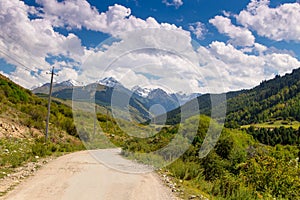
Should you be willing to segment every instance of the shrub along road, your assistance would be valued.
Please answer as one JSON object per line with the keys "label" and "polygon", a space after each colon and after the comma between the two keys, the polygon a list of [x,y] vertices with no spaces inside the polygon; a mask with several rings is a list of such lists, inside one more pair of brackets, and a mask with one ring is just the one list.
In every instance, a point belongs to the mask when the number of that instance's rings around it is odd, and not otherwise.
{"label": "shrub along road", "polygon": [[[11,200],[49,200],[57,199],[60,200],[99,200],[160,200],[165,200],[176,199],[155,173],[129,173],[119,171],[127,171],[134,168],[140,171],[148,171],[147,167],[144,168],[140,165],[130,161],[127,161],[119,155],[118,150],[110,150],[83,151],[70,154],[58,158],[52,161],[39,170],[35,176],[31,177],[22,183],[9,193],[0,199]],[[114,169],[106,166],[97,161],[93,156],[99,156],[104,158],[111,166],[115,164],[119,170]]]}

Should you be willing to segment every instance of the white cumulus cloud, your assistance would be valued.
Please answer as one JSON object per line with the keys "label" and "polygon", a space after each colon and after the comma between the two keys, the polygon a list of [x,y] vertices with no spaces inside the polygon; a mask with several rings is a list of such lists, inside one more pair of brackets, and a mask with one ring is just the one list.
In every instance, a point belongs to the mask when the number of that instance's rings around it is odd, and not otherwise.
{"label": "white cumulus cloud", "polygon": [[[189,31],[168,23],[158,23],[152,16],[144,20],[132,15],[130,9],[118,4],[108,7],[106,12],[100,12],[85,0],[67,0],[63,1],[51,0],[36,0],[41,7],[31,7],[19,0],[11,0],[9,1],[0,1],[0,47],[4,54],[0,52],[0,56],[9,63],[17,66],[16,71],[6,74],[13,80],[28,88],[49,81],[50,77],[44,73],[50,69],[50,63],[46,61],[49,56],[64,58],[53,61],[60,76],[54,78],[58,82],[68,79],[76,79],[85,83],[98,80],[107,76],[113,76],[130,88],[136,85],[151,87],[162,87],[169,91],[202,92],[221,92],[253,87],[265,79],[271,78],[277,73],[281,75],[294,69],[300,67],[300,62],[289,52],[281,50],[275,50],[262,44],[255,42],[255,38],[249,30],[254,30],[260,33],[269,29],[272,37],[284,39],[295,37],[298,25],[294,23],[290,34],[275,34],[282,21],[277,21],[278,25],[273,24],[271,28],[268,13],[274,10],[280,11],[284,5],[296,8],[295,4],[285,4],[276,8],[268,8],[268,1],[252,1],[245,10],[236,16],[240,25],[234,25],[228,17],[217,16],[209,21],[221,32],[229,37],[229,42],[214,41],[207,46],[193,45],[190,31],[201,39],[206,29],[200,21],[188,26]],[[69,30],[85,28],[91,30],[106,33],[112,36],[109,40],[103,42],[102,48],[89,49],[81,45],[81,41],[75,34],[71,33],[64,35],[54,30],[57,26]],[[277,12],[282,15],[287,15],[293,22],[297,12],[289,8],[287,13]],[[21,61],[28,68],[39,72],[34,75],[15,60]],[[255,21],[258,16],[267,22],[260,24]],[[29,18],[31,14],[39,16],[36,18]],[[182,5],[182,1],[176,1],[178,5]],[[82,64],[80,72],[77,68]],[[112,43],[114,38],[119,38]],[[249,15],[249,19],[243,18]],[[278,29],[284,31],[283,27]],[[198,48],[195,52],[195,46]]]}
{"label": "white cumulus cloud", "polygon": [[284,40],[287,41],[300,41],[300,25],[299,21],[300,17],[300,3],[286,3],[274,8],[268,6],[269,1],[262,1],[252,0],[248,6],[246,10],[241,11],[236,17],[237,21],[244,26],[252,30],[257,31],[258,35],[266,37],[276,41],[280,41]]}
{"label": "white cumulus cloud", "polygon": [[199,85],[189,85],[192,80],[196,81],[200,78],[197,72],[197,68],[198,64],[197,55],[191,44],[191,39],[189,34],[182,34],[182,31],[178,31],[162,29],[147,29],[145,30],[139,30],[123,35],[122,42],[117,42],[112,45],[106,45],[106,50],[92,53],[83,64],[82,69],[82,73],[79,78],[84,82],[93,82],[97,80],[101,77],[112,76],[130,88],[136,85],[145,85],[153,87],[162,87],[169,91],[185,91],[190,92],[199,91]]}
{"label": "white cumulus cloud", "polygon": [[[37,8],[28,6],[23,1],[18,0],[0,1],[0,48],[5,54],[1,53],[1,57],[9,63],[17,66],[16,70],[9,74],[10,78],[20,84],[28,88],[49,81],[49,77],[45,74],[51,67],[50,63],[45,60],[50,57],[64,57],[70,61],[54,61],[57,71],[62,74],[56,79],[63,82],[63,78],[77,78],[76,73],[80,73],[73,68],[82,63],[85,59],[94,50],[89,50],[81,44],[81,40],[77,36],[72,33],[63,35],[56,31],[54,27],[61,27],[69,29],[79,29],[84,27],[91,30],[107,33],[113,36],[118,36],[122,33],[135,30],[148,28],[153,29],[164,29],[177,31],[189,38],[189,32],[181,29],[172,24],[164,23],[159,24],[154,18],[150,17],[145,20],[143,20],[131,15],[130,9],[120,5],[110,6],[106,12],[100,13],[86,1],[81,0],[73,1],[68,0],[60,2],[53,0],[40,0],[36,1],[43,7]],[[143,37],[139,38],[150,44],[156,43],[160,40],[167,40],[171,37],[157,35],[159,38]],[[182,42],[178,42],[178,45],[185,47],[189,40]],[[29,14],[39,15],[38,18],[30,19]],[[28,70],[24,70],[24,66],[28,66]],[[134,41],[131,45],[135,46]],[[37,73],[32,74],[33,70]]]}
{"label": "white cumulus cloud", "polygon": [[[1,57],[5,59],[9,63],[17,66],[17,70],[11,74],[11,78],[26,87],[30,87],[34,84],[37,84],[41,81],[45,81],[44,72],[50,68],[50,64],[44,60],[51,55],[55,56],[62,55],[74,59],[80,58],[84,53],[84,47],[82,47],[80,39],[75,34],[69,34],[66,36],[60,34],[53,29],[51,22],[46,19],[30,19],[28,14],[36,12],[35,8],[27,6],[23,1],[15,0],[9,1],[0,1],[0,47],[2,52]],[[40,71],[40,75],[33,76],[29,73],[35,71]],[[16,77],[26,78],[26,81],[22,82],[18,79]],[[29,75],[25,75],[22,71],[26,68]]]}
{"label": "white cumulus cloud", "polygon": [[[253,87],[258,84],[263,80],[273,78],[277,74],[284,75],[285,73],[289,73],[294,69],[300,67],[300,62],[295,58],[288,54],[278,53],[266,53],[258,55],[250,55],[242,51],[237,49],[230,44],[226,44],[222,42],[215,41],[210,44],[208,50],[213,58],[219,60],[218,64],[217,64],[222,71],[222,73],[225,77],[224,84],[229,87],[230,90],[233,90],[243,88],[249,88]],[[264,47],[256,44],[256,48],[262,51],[266,51]],[[216,63],[215,61],[212,63]]]}
{"label": "white cumulus cloud", "polygon": [[175,25],[164,23],[159,24],[153,17],[149,17],[145,20],[136,17],[131,14],[131,9],[117,4],[108,7],[108,10],[105,12],[99,13],[97,9],[93,7],[85,0],[66,0],[62,2],[58,2],[57,0],[38,0],[37,2],[43,6],[43,12],[41,15],[42,17],[51,21],[54,26],[61,27],[66,27],[70,29],[74,28],[81,29],[83,26],[89,30],[97,31],[109,34],[113,36],[118,36],[124,32],[133,31],[137,29],[157,28],[178,29]]}
{"label": "white cumulus cloud", "polygon": [[249,30],[245,28],[236,26],[232,24],[230,19],[226,17],[220,16],[215,16],[214,18],[209,20],[209,22],[215,26],[218,30],[219,32],[228,36],[229,38],[230,36],[230,43],[237,46],[251,46],[254,44],[255,40],[255,38]]}

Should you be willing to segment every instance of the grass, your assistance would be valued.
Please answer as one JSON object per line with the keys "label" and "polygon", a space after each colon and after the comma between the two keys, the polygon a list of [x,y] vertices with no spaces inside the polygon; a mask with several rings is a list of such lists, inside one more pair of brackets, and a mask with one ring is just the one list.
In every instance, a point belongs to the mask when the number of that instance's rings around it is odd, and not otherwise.
{"label": "grass", "polygon": [[[58,156],[62,155],[66,153],[85,149],[81,142],[76,139],[67,138],[66,140],[62,140],[58,141],[57,138],[50,138],[56,140],[56,142],[50,141],[45,144],[43,136],[40,138],[29,138],[31,139],[23,138],[0,138],[0,180],[9,174],[14,173],[16,168],[23,166],[30,162],[36,162],[38,158],[52,156]],[[4,195],[6,192],[0,192],[0,196]]]}
{"label": "grass", "polygon": [[33,154],[32,157],[30,156],[32,143],[31,141],[23,139],[1,139],[0,142],[0,174],[6,173],[10,168],[14,168],[19,166],[24,162],[30,160],[30,157],[33,158]]}
{"label": "grass", "polygon": [[251,126],[253,126],[257,128],[278,128],[282,126],[285,128],[293,127],[291,128],[298,130],[300,126],[300,122],[296,121],[288,121],[282,120],[278,120],[276,121],[272,121],[263,123],[259,123],[255,124],[245,125],[241,126],[241,128],[246,128],[246,129],[250,127]]}
{"label": "grass", "polygon": [[[184,188],[184,193],[180,195],[181,198],[186,199],[191,199],[189,198],[193,195],[197,196],[201,196],[205,197],[209,199],[209,195],[203,192],[203,191],[204,190],[199,188],[199,183],[197,183],[193,180],[189,180],[189,181],[186,180],[181,183],[179,182],[180,183],[176,182],[183,188]],[[204,181],[201,182],[202,186],[202,187],[206,187],[211,188],[212,186],[212,184]]]}
{"label": "grass", "polygon": [[35,140],[29,139],[24,139],[16,138],[6,139],[2,138],[0,141],[0,174],[7,171],[7,170],[15,168],[20,166],[27,162],[34,161],[36,160],[36,156],[43,157],[53,155],[57,155],[68,152],[71,152],[83,149],[81,142],[76,144],[70,141],[68,142],[56,142],[58,143],[49,142],[45,143],[43,138],[33,139]]}

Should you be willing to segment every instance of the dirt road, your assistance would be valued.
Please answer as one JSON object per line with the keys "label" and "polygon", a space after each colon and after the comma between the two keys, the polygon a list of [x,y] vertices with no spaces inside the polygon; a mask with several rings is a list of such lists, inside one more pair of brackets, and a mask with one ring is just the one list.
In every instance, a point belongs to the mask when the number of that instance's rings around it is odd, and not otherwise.
{"label": "dirt road", "polygon": [[[126,160],[119,155],[118,150],[113,149],[109,150],[85,151],[66,155],[52,161],[37,172],[36,175],[26,180],[5,196],[0,199],[11,200],[87,200],[169,200],[176,199],[169,190],[161,182],[155,173],[126,173],[126,171],[138,172],[150,170],[146,167]],[[108,167],[98,161],[94,156],[98,156],[112,167]],[[115,170],[117,168],[120,170]]]}

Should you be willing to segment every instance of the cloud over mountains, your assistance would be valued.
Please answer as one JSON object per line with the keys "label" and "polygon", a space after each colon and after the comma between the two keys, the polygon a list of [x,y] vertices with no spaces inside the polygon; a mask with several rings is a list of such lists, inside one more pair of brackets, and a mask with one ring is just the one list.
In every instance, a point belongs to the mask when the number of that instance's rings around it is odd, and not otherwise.
{"label": "cloud over mountains", "polygon": [[[290,3],[282,4],[276,7],[270,7],[269,1],[260,1],[252,0],[246,8],[235,14],[216,15],[206,22],[198,21],[187,26],[187,30],[171,23],[158,22],[154,17],[140,18],[133,15],[130,8],[117,4],[108,7],[106,11],[100,12],[97,7],[93,6],[86,0],[67,0],[63,1],[51,0],[36,0],[37,6],[30,6],[20,0],[0,1],[0,38],[1,58],[6,62],[17,67],[10,72],[5,74],[13,80],[28,88],[47,82],[49,78],[46,73],[52,65],[56,66],[57,73],[61,76],[56,77],[57,81],[71,79],[81,79],[86,82],[113,75],[130,87],[137,85],[148,86],[164,86],[166,90],[172,90],[204,93],[208,91],[218,92],[252,87],[265,79],[270,78],[277,74],[283,74],[296,68],[300,67],[300,62],[294,55],[283,50],[278,51],[272,47],[261,43],[256,37],[263,37],[276,41],[300,41],[300,29],[297,21],[300,17],[300,8],[299,3]],[[112,36],[101,45],[95,48],[84,45],[76,31],[83,29],[106,34]],[[208,23],[216,29],[226,39],[212,41],[206,46],[193,39],[205,40],[206,35],[210,34],[207,28]],[[165,1],[165,5],[179,7],[183,5],[183,1]]]}

